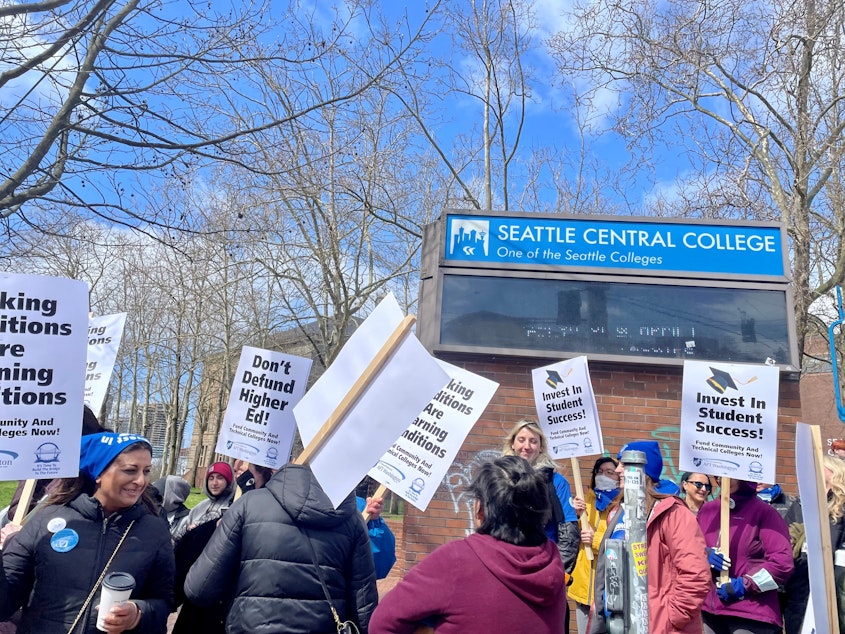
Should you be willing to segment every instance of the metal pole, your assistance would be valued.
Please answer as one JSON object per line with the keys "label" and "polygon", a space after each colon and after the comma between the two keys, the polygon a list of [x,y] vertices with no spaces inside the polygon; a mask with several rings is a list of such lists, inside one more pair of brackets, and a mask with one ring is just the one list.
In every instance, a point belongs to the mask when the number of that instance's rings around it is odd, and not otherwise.
{"label": "metal pole", "polygon": [[626,620],[627,634],[648,634],[649,626],[647,569],[646,502],[646,478],[644,470],[646,456],[644,452],[628,450],[623,452],[620,459],[624,467],[624,500],[623,504],[627,546],[626,550],[629,606],[629,610]]}

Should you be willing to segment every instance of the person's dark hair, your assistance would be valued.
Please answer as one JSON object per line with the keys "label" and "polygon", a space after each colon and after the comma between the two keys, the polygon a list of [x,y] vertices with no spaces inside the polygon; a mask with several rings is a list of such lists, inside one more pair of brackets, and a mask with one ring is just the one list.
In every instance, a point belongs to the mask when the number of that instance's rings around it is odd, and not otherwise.
{"label": "person's dark hair", "polygon": [[658,490],[658,482],[655,482],[651,477],[647,476],[645,478],[646,506],[646,516],[648,517],[657,501],[665,498],[674,497],[674,493],[663,493]]}
{"label": "person's dark hair", "polygon": [[261,475],[264,481],[265,485],[270,479],[274,473],[272,468],[260,465],[252,464],[250,466],[250,470],[255,474],[257,473]]}
{"label": "person's dark hair", "polygon": [[591,489],[595,490],[595,480],[599,470],[604,464],[610,462],[616,467],[618,464],[616,460],[608,456],[604,456],[597,459],[594,464],[592,469],[591,478],[591,483],[590,485]]}
{"label": "person's dark hair", "polygon": [[484,517],[476,531],[517,546],[535,546],[543,544],[547,538],[544,528],[551,514],[547,486],[542,476],[523,458],[511,455],[498,458],[481,466],[470,487],[470,492],[479,503]]}
{"label": "person's dark hair", "polygon": [[88,405],[84,405],[82,424],[82,436],[109,431],[111,431],[101,426],[95,414]]}
{"label": "person's dark hair", "polygon": [[[92,496],[96,490],[96,484],[81,472],[77,478],[63,478],[51,492],[47,504],[52,505],[66,505],[81,494]],[[140,499],[148,511],[154,515],[159,515],[158,506],[146,489]],[[141,450],[145,450],[151,454],[151,447],[144,442],[136,442],[127,446],[119,455]]]}

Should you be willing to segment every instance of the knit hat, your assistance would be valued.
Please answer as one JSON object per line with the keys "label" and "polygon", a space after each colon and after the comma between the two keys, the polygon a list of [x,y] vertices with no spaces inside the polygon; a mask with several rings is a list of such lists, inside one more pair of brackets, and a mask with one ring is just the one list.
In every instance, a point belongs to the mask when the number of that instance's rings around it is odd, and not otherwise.
{"label": "knit hat", "polygon": [[144,437],[134,434],[104,432],[83,436],[81,440],[80,461],[79,470],[93,482],[102,474],[116,457],[131,445],[138,443],[144,443],[151,449],[149,441]]}
{"label": "knit hat", "polygon": [[644,466],[645,474],[655,482],[659,482],[663,467],[663,462],[660,450],[659,445],[656,441],[644,440],[629,442],[620,450],[618,457],[621,461],[622,452],[627,451],[640,451],[646,454],[646,463]]}
{"label": "knit hat", "polygon": [[227,486],[232,484],[234,477],[233,471],[230,465],[225,462],[215,462],[207,470],[205,478],[207,482],[210,475],[214,473],[221,475],[227,481]]}

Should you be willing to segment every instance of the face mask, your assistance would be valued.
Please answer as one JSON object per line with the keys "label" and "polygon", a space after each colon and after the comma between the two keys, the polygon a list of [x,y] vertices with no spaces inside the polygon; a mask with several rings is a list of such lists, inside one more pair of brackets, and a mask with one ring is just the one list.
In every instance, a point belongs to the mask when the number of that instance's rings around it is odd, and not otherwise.
{"label": "face mask", "polygon": [[255,488],[254,477],[251,471],[248,470],[243,473],[237,478],[237,483],[240,488],[243,492],[251,491]]}
{"label": "face mask", "polygon": [[595,488],[599,490],[608,491],[612,490],[619,487],[619,483],[614,479],[608,476],[597,474],[595,480]]}

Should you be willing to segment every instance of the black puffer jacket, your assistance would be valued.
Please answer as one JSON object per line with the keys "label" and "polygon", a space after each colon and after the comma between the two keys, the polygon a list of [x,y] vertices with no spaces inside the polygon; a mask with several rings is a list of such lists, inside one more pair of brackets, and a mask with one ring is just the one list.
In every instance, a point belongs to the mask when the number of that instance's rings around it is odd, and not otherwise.
{"label": "black puffer jacket", "polygon": [[[0,578],[0,620],[7,618],[32,595],[28,605],[24,607],[19,634],[66,634],[95,583],[131,521],[135,522],[109,567],[109,571],[129,572],[135,579],[136,585],[131,598],[142,610],[142,619],[135,631],[149,633],[165,633],[168,614],[173,610],[173,587],[174,561],[169,531],[162,519],[151,514],[139,503],[122,513],[115,513],[105,520],[100,502],[83,493],[66,505],[45,507],[33,516],[2,550],[2,571]],[[53,518],[63,518],[67,528],[78,534],[78,543],[66,552],[59,552],[51,546],[52,533],[46,527]],[[98,590],[94,596],[74,633],[96,633],[96,609],[100,594]]]}
{"label": "black puffer jacket", "polygon": [[229,634],[243,633],[306,634],[334,633],[336,629],[315,568],[307,539],[311,540],[336,609],[342,620],[352,620],[364,634],[377,601],[374,566],[366,527],[351,494],[336,511],[307,466],[286,465],[270,479],[265,488],[245,494],[229,508],[207,546],[188,574],[184,589],[188,598],[198,605],[208,605],[221,598],[232,600],[225,625]]}

